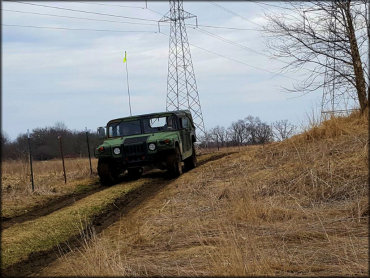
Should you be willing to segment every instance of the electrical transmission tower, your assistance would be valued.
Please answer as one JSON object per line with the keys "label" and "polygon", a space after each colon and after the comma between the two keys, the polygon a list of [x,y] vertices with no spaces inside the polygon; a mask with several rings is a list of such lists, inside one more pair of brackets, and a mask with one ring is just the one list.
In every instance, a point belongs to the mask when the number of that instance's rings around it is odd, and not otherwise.
{"label": "electrical transmission tower", "polygon": [[336,44],[330,42],[336,41],[337,37],[337,32],[336,17],[335,13],[337,12],[336,1],[332,1],[331,12],[329,20],[328,49],[328,51],[333,58],[329,57],[326,58],[326,62],[324,78],[324,83],[322,99],[321,108],[321,119],[324,120],[328,118],[328,116],[334,116],[345,115],[354,110],[349,108],[350,96],[340,88],[343,87],[336,82],[337,76],[336,53]]}
{"label": "electrical transmission tower", "polygon": [[167,90],[166,111],[170,111],[188,109],[192,114],[193,120],[200,136],[205,136],[205,130],[197,86],[192,61],[185,23],[185,19],[194,18],[197,17],[183,10],[183,0],[169,0],[170,10],[159,22],[170,22],[169,54],[168,65]]}

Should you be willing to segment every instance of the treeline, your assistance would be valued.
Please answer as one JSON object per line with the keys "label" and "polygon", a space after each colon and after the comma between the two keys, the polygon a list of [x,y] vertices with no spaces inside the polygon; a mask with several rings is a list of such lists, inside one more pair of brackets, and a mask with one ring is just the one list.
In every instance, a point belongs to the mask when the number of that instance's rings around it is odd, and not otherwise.
{"label": "treeline", "polygon": [[[274,141],[280,141],[289,137],[295,133],[296,127],[286,120],[277,121],[271,124],[262,121],[257,117],[249,116],[244,119],[233,122],[228,128],[217,126],[209,130],[204,138],[199,138],[201,142],[201,147],[217,147],[236,146],[258,144],[262,144]],[[58,136],[62,137],[63,150],[65,157],[87,157],[88,153],[86,135],[86,131],[71,131],[62,123],[56,123],[53,127],[37,128],[32,130],[30,134],[30,141],[32,152],[33,160],[48,160],[60,157],[60,150]],[[25,159],[29,155],[27,133],[19,135],[14,141],[10,141],[7,137],[1,134],[1,155],[3,160],[16,159]],[[96,132],[88,133],[90,146],[90,152],[92,157],[96,146],[102,143],[103,139],[98,137]]]}
{"label": "treeline", "polygon": [[201,140],[201,147],[207,146],[210,147],[217,147],[238,146],[268,143],[274,141],[281,141],[286,139],[293,135],[296,131],[296,126],[288,122],[288,120],[284,120],[276,121],[271,124],[261,121],[258,117],[248,116],[242,120],[238,120],[232,123],[228,128],[217,126],[207,131],[205,136]]}
{"label": "treeline", "polygon": [[[61,136],[63,151],[65,157],[88,157],[88,152],[86,136],[86,131],[74,131],[70,130],[62,123],[57,123],[54,127],[37,128],[30,132],[30,143],[32,151],[33,160],[48,160],[60,157],[60,148],[58,136]],[[27,134],[25,133],[19,135],[14,141],[10,141],[7,137],[1,134],[2,160],[15,159],[25,159],[28,155],[28,143]],[[97,136],[96,132],[87,133],[88,135],[91,156],[93,157],[95,147],[102,142],[102,139]]]}

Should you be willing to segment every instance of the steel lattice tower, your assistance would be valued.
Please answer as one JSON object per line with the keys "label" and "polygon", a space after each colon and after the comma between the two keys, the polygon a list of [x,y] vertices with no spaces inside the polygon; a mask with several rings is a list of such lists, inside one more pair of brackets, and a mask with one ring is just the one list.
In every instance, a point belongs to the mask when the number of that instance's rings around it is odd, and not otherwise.
{"label": "steel lattice tower", "polygon": [[167,90],[166,107],[166,111],[170,111],[186,109],[190,110],[199,135],[205,136],[205,130],[197,86],[192,61],[185,23],[185,19],[194,18],[197,17],[183,10],[183,0],[170,0],[170,10],[159,22],[170,22],[169,54],[168,65]]}
{"label": "steel lattice tower", "polygon": [[336,84],[336,46],[334,45],[330,47],[329,41],[335,41],[337,36],[336,29],[336,19],[335,14],[337,11],[335,0],[332,1],[331,12],[329,20],[328,48],[332,57],[335,57],[333,58],[326,57],[326,64],[324,78],[324,83],[322,99],[321,106],[321,119],[324,120],[331,116],[338,116],[345,115],[352,111],[357,109],[349,109],[350,96],[341,90],[341,85]]}

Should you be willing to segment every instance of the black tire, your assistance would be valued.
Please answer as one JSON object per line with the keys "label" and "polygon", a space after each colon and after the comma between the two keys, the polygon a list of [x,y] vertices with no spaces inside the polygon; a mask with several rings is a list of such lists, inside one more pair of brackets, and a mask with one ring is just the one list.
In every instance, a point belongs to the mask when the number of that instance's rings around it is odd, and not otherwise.
{"label": "black tire", "polygon": [[139,167],[137,168],[131,168],[127,169],[128,171],[128,176],[132,179],[139,179],[141,176],[143,172],[143,168]]}
{"label": "black tire", "polygon": [[167,166],[168,170],[169,174],[170,172],[171,177],[178,177],[182,174],[183,170],[182,169],[182,165],[181,154],[178,146],[177,146],[173,154],[171,154],[168,158]]}
{"label": "black tire", "polygon": [[111,185],[117,183],[119,175],[119,171],[113,167],[112,163],[111,162],[107,160],[103,160],[99,159],[98,162],[98,169],[97,167],[99,177],[100,179],[100,183],[103,185]]}
{"label": "black tire", "polygon": [[197,160],[194,144],[192,146],[192,155],[188,158],[184,160],[185,168],[187,171],[192,169],[196,167],[197,165]]}

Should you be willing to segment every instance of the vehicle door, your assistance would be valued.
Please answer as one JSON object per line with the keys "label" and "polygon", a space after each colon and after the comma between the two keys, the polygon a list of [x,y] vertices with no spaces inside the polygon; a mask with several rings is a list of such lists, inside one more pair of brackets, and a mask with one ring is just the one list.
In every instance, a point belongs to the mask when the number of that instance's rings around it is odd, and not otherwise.
{"label": "vehicle door", "polygon": [[186,153],[192,150],[191,139],[191,123],[188,117],[187,116],[184,116],[180,117],[180,127],[181,127],[180,131],[181,141],[182,141],[183,153]]}

